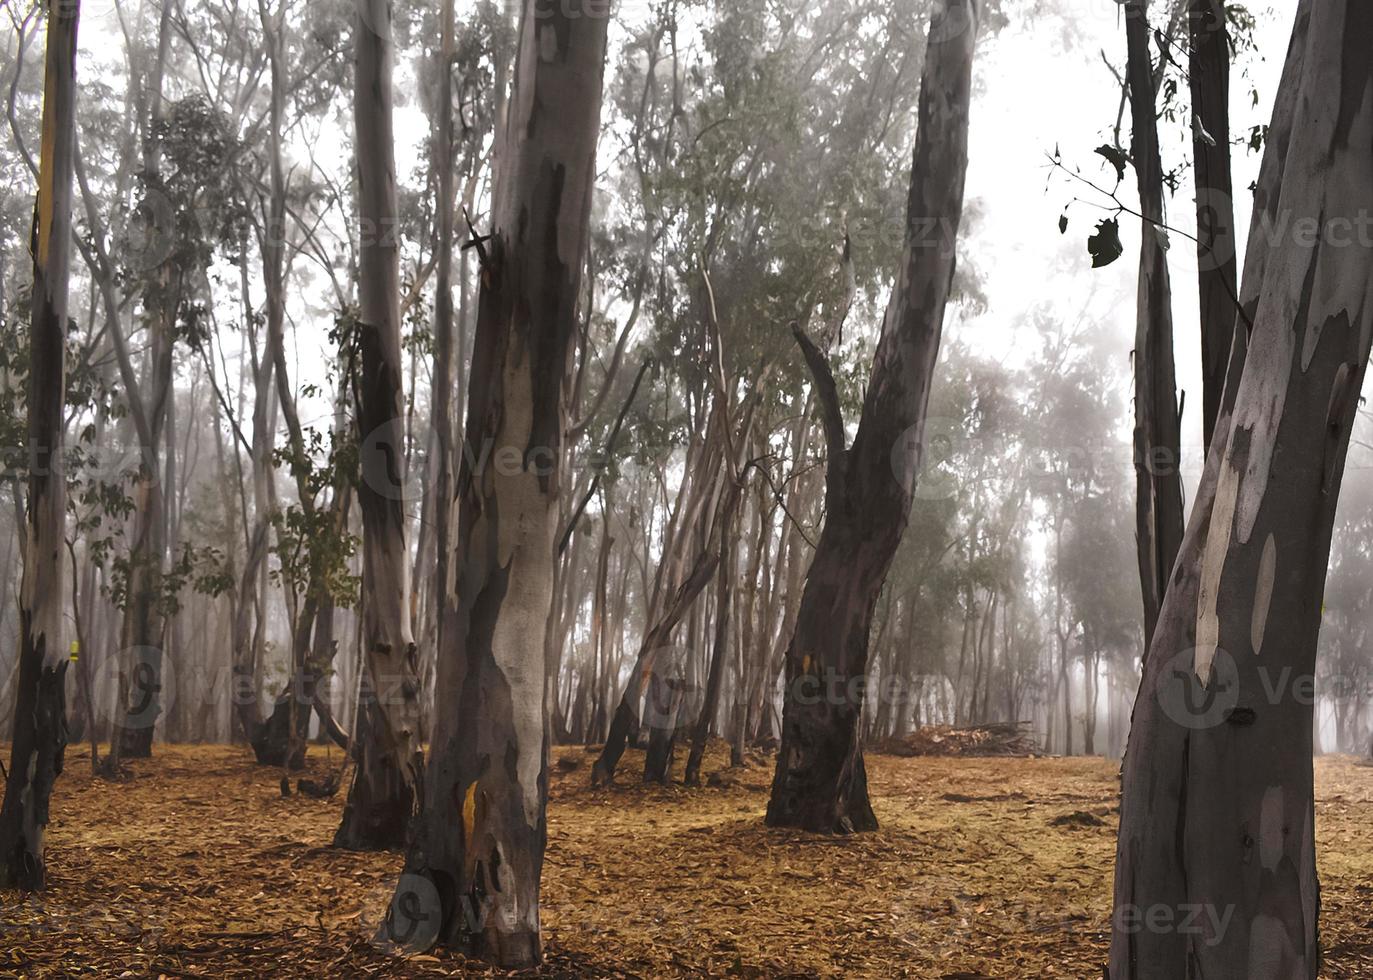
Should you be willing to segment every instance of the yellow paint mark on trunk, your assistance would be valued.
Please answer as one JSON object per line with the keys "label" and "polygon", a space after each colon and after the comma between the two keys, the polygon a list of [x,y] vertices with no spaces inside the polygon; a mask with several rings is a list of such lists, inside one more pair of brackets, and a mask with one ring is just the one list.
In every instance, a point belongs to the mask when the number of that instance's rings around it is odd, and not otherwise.
{"label": "yellow paint mark on trunk", "polygon": [[474,835],[476,815],[476,794],[478,787],[478,783],[474,781],[469,787],[465,795],[462,814],[464,833],[464,840],[470,844]]}

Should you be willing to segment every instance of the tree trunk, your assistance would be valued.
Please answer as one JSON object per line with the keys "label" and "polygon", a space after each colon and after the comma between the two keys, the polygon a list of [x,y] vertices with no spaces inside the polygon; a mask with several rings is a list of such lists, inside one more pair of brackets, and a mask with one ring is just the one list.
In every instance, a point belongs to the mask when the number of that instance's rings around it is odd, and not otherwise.
{"label": "tree trunk", "polygon": [[371,671],[364,669],[360,681],[353,750],[355,767],[342,819],[333,839],[333,847],[356,851],[400,850],[405,845],[416,802],[416,790],[394,756],[384,750],[385,733],[375,730],[385,725],[384,710],[378,703],[383,695],[374,690]]}
{"label": "tree trunk", "polygon": [[874,607],[908,520],[920,459],[928,398],[954,266],[966,170],[971,71],[977,24],[977,0],[947,0],[933,15],[922,79],[907,214],[906,244],[896,284],[885,317],[855,442],[847,451],[837,394],[825,358],[797,327],[795,332],[814,374],[824,416],[828,456],[825,524],[806,582],[786,662],[782,739],[766,822],[827,833],[875,829],[876,820],[869,803],[858,730]]}
{"label": "tree trunk", "polygon": [[1202,432],[1206,451],[1209,447],[1223,391],[1238,302],[1237,263],[1230,143],[1229,102],[1230,48],[1224,0],[1189,0],[1190,51],[1189,56],[1189,80],[1194,118],[1193,139],[1203,386]]}
{"label": "tree trunk", "polygon": [[703,554],[698,557],[697,565],[673,597],[660,619],[645,633],[632,673],[613,716],[605,745],[592,770],[592,785],[607,785],[613,780],[617,766],[629,742],[636,737],[641,722],[639,706],[644,696],[645,689],[658,667],[658,659],[671,652],[667,648],[674,631],[710,580],[718,563],[718,555]]}
{"label": "tree trunk", "polygon": [[655,671],[651,676],[645,704],[649,734],[645,753],[644,782],[666,784],[671,781],[671,771],[678,729],[678,718],[685,695],[686,679],[681,675],[681,664],[672,664],[670,673],[666,671]]}
{"label": "tree trunk", "polygon": [[[126,602],[120,650],[124,665],[120,673],[122,717],[117,720],[105,766],[110,775],[118,773],[122,758],[150,757],[155,724],[161,712],[161,677],[166,623],[162,608],[166,537],[165,490],[159,475],[160,445],[172,390],[174,369],[173,348],[176,320],[180,305],[181,279],[172,257],[153,249],[159,264],[145,283],[142,302],[150,317],[149,400],[144,403],[137,387],[129,387],[129,402],[141,402],[140,463],[134,496],[133,541],[130,546]],[[165,5],[159,19],[157,54],[148,87],[149,110],[143,156],[143,169],[153,183],[160,179],[161,145],[156,125],[162,114],[163,80],[171,36],[170,7]],[[144,217],[150,242],[168,243],[175,230],[161,225],[153,208],[147,208]]]}
{"label": "tree trunk", "polygon": [[558,511],[560,442],[565,425],[564,397],[587,243],[608,23],[604,6],[546,7],[527,0],[521,25],[518,60],[495,192],[491,238],[481,244],[482,282],[467,418],[468,445],[494,448],[488,464],[478,468],[465,452],[457,484],[459,505],[453,591],[443,594],[444,644],[438,659],[435,730],[420,822],[382,933],[411,949],[441,943],[506,968],[525,968],[541,961],[539,894],[546,830],[547,773],[546,672],[542,638],[550,606]]}
{"label": "tree trunk", "polygon": [[737,516],[732,507],[721,522],[722,554],[716,585],[715,633],[702,706],[695,724],[683,780],[688,785],[698,785],[700,781],[700,770],[711,726],[717,714],[724,677],[731,619],[731,609],[737,560],[737,544],[734,539],[737,528]]}
{"label": "tree trunk", "polygon": [[1127,75],[1132,123],[1132,155],[1137,176],[1142,218],[1137,297],[1137,325],[1133,358],[1135,419],[1134,448],[1137,483],[1137,549],[1144,609],[1145,650],[1149,646],[1183,533],[1184,519],[1179,465],[1180,437],[1173,353],[1171,297],[1164,226],[1163,179],[1157,131],[1155,80],[1149,52],[1148,0],[1127,0],[1125,7],[1127,42]]}
{"label": "tree trunk", "polygon": [[592,602],[590,633],[590,710],[585,738],[588,742],[602,738],[605,728],[605,704],[601,694],[608,682],[608,657],[607,623],[609,557],[615,541],[610,532],[609,495],[604,494],[601,501],[601,534]]}
{"label": "tree trunk", "polygon": [[65,357],[72,208],[71,184],[75,133],[75,73],[79,2],[49,5],[45,67],[41,162],[32,238],[33,272],[29,375],[27,389],[29,485],[20,614],[19,661],[12,748],[0,820],[0,886],[39,891],[45,885],[44,836],[53,786],[62,769],[67,736],[64,684],[69,659],[63,645],[64,568],[66,493],[63,459],[65,388]]}
{"label": "tree trunk", "polygon": [[[434,356],[431,426],[437,455],[433,513],[435,529],[435,575],[429,591],[436,649],[442,649],[444,641],[442,611],[450,586],[451,569],[454,432],[453,403],[455,321],[452,291],[454,200],[452,74],[455,54],[455,27],[454,0],[443,0],[440,55],[441,63],[435,167],[438,174]],[[459,362],[456,373],[463,371]]]}
{"label": "tree trunk", "polygon": [[[1223,400],[1213,447],[1140,691],[1125,762],[1110,973],[1115,980],[1158,977],[1316,977],[1319,961],[1312,755],[1314,661],[1330,538],[1343,466],[1373,328],[1366,250],[1349,246],[1348,233],[1373,206],[1373,173],[1367,149],[1373,142],[1373,69],[1359,44],[1373,33],[1373,12],[1350,0],[1301,4],[1275,109],[1256,204],[1243,292],[1251,293],[1250,271],[1261,276],[1250,351],[1229,413]],[[1189,908],[1216,911],[1201,931],[1143,929],[1139,910],[1162,909],[1174,918]],[[1265,222],[1280,217],[1288,231],[1265,248]]]}
{"label": "tree trunk", "polygon": [[[419,733],[419,662],[411,627],[410,568],[405,525],[405,440],[399,293],[398,230],[393,136],[391,3],[387,0],[359,0],[356,30],[355,128],[360,229],[356,379],[360,474],[358,497],[363,529],[361,620],[368,672],[376,696],[367,713],[370,724],[358,732],[359,759],[348,805],[355,820],[345,819],[334,842],[348,847],[350,826],[383,826],[395,847],[404,844],[409,820],[398,819],[415,797],[423,761]],[[401,792],[394,778],[375,779],[394,764],[405,788],[400,799],[379,798],[374,791],[386,787]],[[362,812],[366,806],[381,807],[381,813]],[[385,826],[379,816],[392,819]]]}

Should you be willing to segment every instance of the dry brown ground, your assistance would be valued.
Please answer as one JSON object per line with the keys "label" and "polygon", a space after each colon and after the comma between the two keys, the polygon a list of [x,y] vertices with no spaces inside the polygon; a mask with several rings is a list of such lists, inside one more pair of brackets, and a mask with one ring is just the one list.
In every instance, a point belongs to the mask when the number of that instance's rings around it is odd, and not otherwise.
{"label": "dry brown ground", "polygon": [[[620,789],[593,792],[588,785],[589,756],[581,749],[559,749],[554,769],[544,896],[548,963],[541,976],[850,976],[943,978],[1100,977],[1104,959],[1115,812],[1115,767],[1098,759],[870,759],[869,770],[882,831],[854,838],[832,839],[768,830],[761,825],[769,770],[763,760],[730,787],[698,789],[632,786],[637,756],[626,757]],[[94,780],[76,750],[59,785],[49,842],[50,890],[40,898],[0,897],[0,972],[31,976],[402,976],[476,973],[451,956],[400,959],[374,948],[369,940],[400,865],[396,855],[338,852],[328,847],[343,801],[280,796],[278,771],[257,768],[239,747],[157,747],[157,759],[136,764],[132,783],[114,785]],[[1316,763],[1327,977],[1373,977],[1373,769],[1328,757]]]}

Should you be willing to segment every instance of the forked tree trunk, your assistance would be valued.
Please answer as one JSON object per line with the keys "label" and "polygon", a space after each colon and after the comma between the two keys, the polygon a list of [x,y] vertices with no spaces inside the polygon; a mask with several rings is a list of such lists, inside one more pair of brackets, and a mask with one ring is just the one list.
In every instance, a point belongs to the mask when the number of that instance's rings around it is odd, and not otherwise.
{"label": "forked tree trunk", "polygon": [[806,582],[786,660],[782,739],[767,814],[768,825],[797,827],[824,833],[875,829],[858,734],[874,607],[907,524],[920,461],[928,399],[953,272],[963,202],[972,66],[978,19],[977,0],[946,0],[934,12],[922,78],[907,210],[906,244],[882,328],[855,442],[848,450],[837,395],[826,359],[798,328],[794,330],[810,365],[821,402],[828,452],[825,523]]}
{"label": "forked tree trunk", "polygon": [[587,242],[608,24],[607,5],[593,1],[550,6],[526,0],[513,91],[493,200],[494,228],[482,248],[482,286],[471,377],[466,436],[471,447],[493,447],[489,463],[480,467],[464,452],[457,483],[458,517],[453,589],[442,589],[445,645],[438,658],[435,728],[420,823],[382,933],[411,948],[441,943],[506,968],[528,967],[541,961],[539,894],[546,830],[547,775],[546,670],[542,638],[550,606],[558,509],[560,442],[565,427],[564,397]]}
{"label": "forked tree trunk", "polygon": [[270,715],[255,726],[245,730],[259,765],[302,769],[305,761],[311,713],[319,717],[322,734],[341,748],[353,748],[352,742],[334,718],[322,686],[336,654],[334,631],[335,601],[327,594],[319,598],[306,596],[295,633],[291,676],[285,689],[277,696]]}
{"label": "forked tree trunk", "polygon": [[[1223,403],[1212,452],[1140,691],[1125,762],[1110,970],[1114,980],[1168,976],[1189,978],[1316,977],[1319,897],[1315,862],[1311,692],[1329,543],[1347,446],[1373,331],[1373,270],[1350,236],[1373,203],[1373,68],[1365,49],[1373,31],[1373,11],[1355,0],[1302,2],[1275,110],[1246,263],[1246,296],[1254,273],[1261,283],[1249,352],[1229,417]],[[1175,926],[1194,908],[1190,929],[1155,927],[1165,916]],[[1263,248],[1274,219],[1288,229]]]}
{"label": "forked tree trunk", "polygon": [[1182,536],[1184,521],[1179,464],[1180,432],[1174,367],[1170,285],[1167,261],[1167,241],[1164,229],[1163,176],[1158,140],[1155,82],[1149,51],[1148,0],[1129,0],[1125,5],[1127,44],[1127,75],[1132,124],[1132,151],[1142,215],[1137,297],[1137,325],[1133,357],[1135,426],[1134,431],[1134,462],[1137,478],[1137,551],[1144,610],[1145,650],[1149,646]]}
{"label": "forked tree trunk", "polygon": [[[392,13],[390,0],[359,0],[356,29],[355,147],[358,169],[359,230],[359,321],[357,325],[357,410],[360,462],[358,496],[363,528],[361,623],[370,678],[376,697],[368,713],[372,725],[359,727],[359,758],[345,818],[334,843],[349,847],[352,826],[385,826],[364,808],[370,803],[389,817],[390,845],[404,844],[409,823],[395,818],[411,809],[422,767],[419,727],[419,662],[411,627],[410,566],[406,542],[404,502],[405,429],[399,301],[398,214],[396,198],[392,106]],[[404,800],[387,799],[385,793],[403,787]]]}
{"label": "forked tree trunk", "polygon": [[[142,301],[151,319],[151,348],[149,360],[148,400],[139,411],[145,420],[139,428],[141,451],[137,480],[120,655],[123,660],[120,677],[122,715],[117,721],[105,767],[112,776],[118,773],[122,759],[151,757],[154,727],[162,711],[161,683],[166,627],[163,605],[166,540],[166,491],[160,475],[160,455],[174,375],[173,345],[182,284],[174,255],[164,254],[176,229],[163,226],[155,209],[145,204],[148,237],[159,246],[147,254],[159,263],[144,287]],[[157,126],[162,114],[162,88],[171,35],[170,8],[165,5],[159,19],[157,52],[148,87],[149,111],[143,158],[144,171],[155,182],[160,179],[162,152]],[[143,399],[134,387],[127,392],[130,402]]]}
{"label": "forked tree trunk", "polygon": [[1197,243],[1203,382],[1202,428],[1205,447],[1208,451],[1222,395],[1238,304],[1237,264],[1230,140],[1229,101],[1230,48],[1224,0],[1189,0],[1189,79],[1194,117],[1193,140],[1197,227]]}
{"label": "forked tree trunk", "polygon": [[658,661],[670,655],[668,648],[673,633],[710,580],[718,564],[718,555],[703,554],[698,557],[696,566],[669,601],[662,615],[644,635],[631,675],[611,720],[605,744],[592,769],[592,786],[606,785],[613,781],[616,769],[630,741],[636,737],[641,724],[640,707],[650,680],[659,666]]}
{"label": "forked tree trunk", "polygon": [[34,268],[27,405],[30,471],[20,615],[19,659],[12,748],[0,820],[0,886],[33,891],[45,884],[44,836],[53,786],[62,769],[67,736],[64,683],[69,660],[63,645],[64,568],[66,497],[63,461],[67,314],[72,205],[71,185],[75,132],[75,72],[79,2],[49,4],[38,200],[35,206],[32,245]]}

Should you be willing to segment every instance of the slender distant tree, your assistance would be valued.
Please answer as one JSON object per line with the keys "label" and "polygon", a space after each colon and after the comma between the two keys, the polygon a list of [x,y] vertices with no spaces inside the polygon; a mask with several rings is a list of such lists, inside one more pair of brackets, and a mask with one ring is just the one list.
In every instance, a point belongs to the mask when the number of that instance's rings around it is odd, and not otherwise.
{"label": "slender distant tree", "polygon": [[1163,195],[1163,173],[1159,147],[1156,102],[1157,77],[1150,58],[1149,0],[1130,0],[1125,5],[1127,45],[1127,81],[1132,124],[1131,154],[1136,174],[1142,214],[1134,353],[1135,397],[1134,455],[1137,478],[1137,546],[1144,610],[1144,632],[1146,648],[1152,635],[1183,533],[1184,518],[1180,474],[1180,431],[1174,363],[1172,314]]}
{"label": "slender distant tree", "polygon": [[167,490],[161,469],[169,406],[173,398],[175,331],[184,295],[186,268],[178,244],[178,214],[166,214],[163,165],[164,84],[171,42],[171,5],[164,5],[158,16],[156,48],[144,95],[148,113],[143,127],[141,220],[149,247],[139,258],[149,266],[141,269],[141,301],[150,332],[145,384],[137,384],[127,343],[116,328],[112,333],[140,443],[130,543],[125,572],[126,583],[120,645],[124,664],[120,672],[122,715],[117,721],[103,771],[117,775],[122,759],[151,757],[155,722],[161,713],[161,678],[167,623],[164,576],[167,569]]}
{"label": "slender distant tree", "polygon": [[[437,170],[436,267],[434,342],[434,374],[431,417],[432,439],[437,454],[435,499],[437,503],[433,511],[436,556],[434,573],[437,583],[434,594],[440,596],[446,593],[451,565],[452,529],[451,510],[455,429],[453,415],[455,316],[452,287],[455,193],[452,73],[455,54],[455,23],[454,0],[443,0],[441,11],[440,78],[434,166]],[[442,616],[437,618],[437,643],[442,644]]]}
{"label": "slender distant tree", "polygon": [[541,959],[539,888],[546,834],[547,765],[546,664],[541,640],[550,607],[558,512],[560,440],[565,427],[564,396],[586,252],[609,15],[608,6],[595,0],[551,6],[527,0],[523,12],[510,108],[498,165],[490,238],[472,242],[483,267],[466,428],[468,445],[491,448],[491,454],[463,453],[457,484],[458,522],[452,589],[443,589],[444,647],[439,654],[432,755],[425,780],[421,821],[383,931],[395,941],[414,947],[441,943],[504,967],[527,967]]}
{"label": "slender distant tree", "polygon": [[819,832],[875,830],[877,822],[869,802],[859,731],[873,611],[908,521],[921,454],[930,386],[955,267],[957,232],[962,217],[973,56],[978,26],[978,0],[948,0],[935,6],[923,69],[906,219],[905,248],[882,328],[854,444],[847,448],[840,403],[827,359],[801,329],[793,328],[812,373],[820,402],[828,454],[824,528],[812,561],[787,655],[782,738],[767,814],[769,825],[799,827]]}
{"label": "slender distant tree", "polygon": [[12,750],[0,819],[0,886],[38,891],[45,883],[44,836],[54,782],[62,770],[67,734],[64,681],[69,660],[63,644],[64,570],[66,499],[64,448],[65,365],[73,201],[72,184],[75,132],[75,76],[79,7],[78,1],[48,3],[41,160],[32,231],[33,278],[29,370],[27,392],[29,478],[22,590],[20,595],[19,668]]}
{"label": "slender distant tree", "polygon": [[1231,45],[1225,0],[1189,0],[1189,81],[1193,114],[1193,144],[1196,199],[1198,272],[1203,378],[1202,430],[1205,448],[1209,449],[1224,385],[1233,333],[1238,321],[1237,245],[1235,232],[1229,110]]}
{"label": "slender distant tree", "polygon": [[360,460],[358,495],[363,527],[362,627],[370,684],[356,747],[358,762],[344,818],[334,843],[356,847],[402,846],[404,842],[422,765],[419,728],[418,653],[411,626],[410,565],[406,543],[404,501],[405,428],[399,300],[398,219],[395,178],[392,84],[393,59],[390,0],[359,0],[356,28],[355,148],[358,176],[359,250],[359,315],[356,331],[357,412]]}
{"label": "slender distant tree", "polygon": [[[1245,296],[1260,281],[1248,356],[1229,409],[1233,370],[1222,402],[1210,456],[1142,681],[1124,767],[1110,970],[1113,980],[1162,977],[1317,977],[1319,900],[1314,835],[1312,682],[1332,524],[1373,331],[1373,271],[1349,232],[1373,206],[1373,66],[1355,40],[1373,36],[1373,12],[1356,0],[1303,1],[1277,98],[1246,257]],[[1192,909],[1211,910],[1195,930],[1156,928],[1160,908],[1173,917]],[[1274,221],[1289,231],[1274,236]]]}

